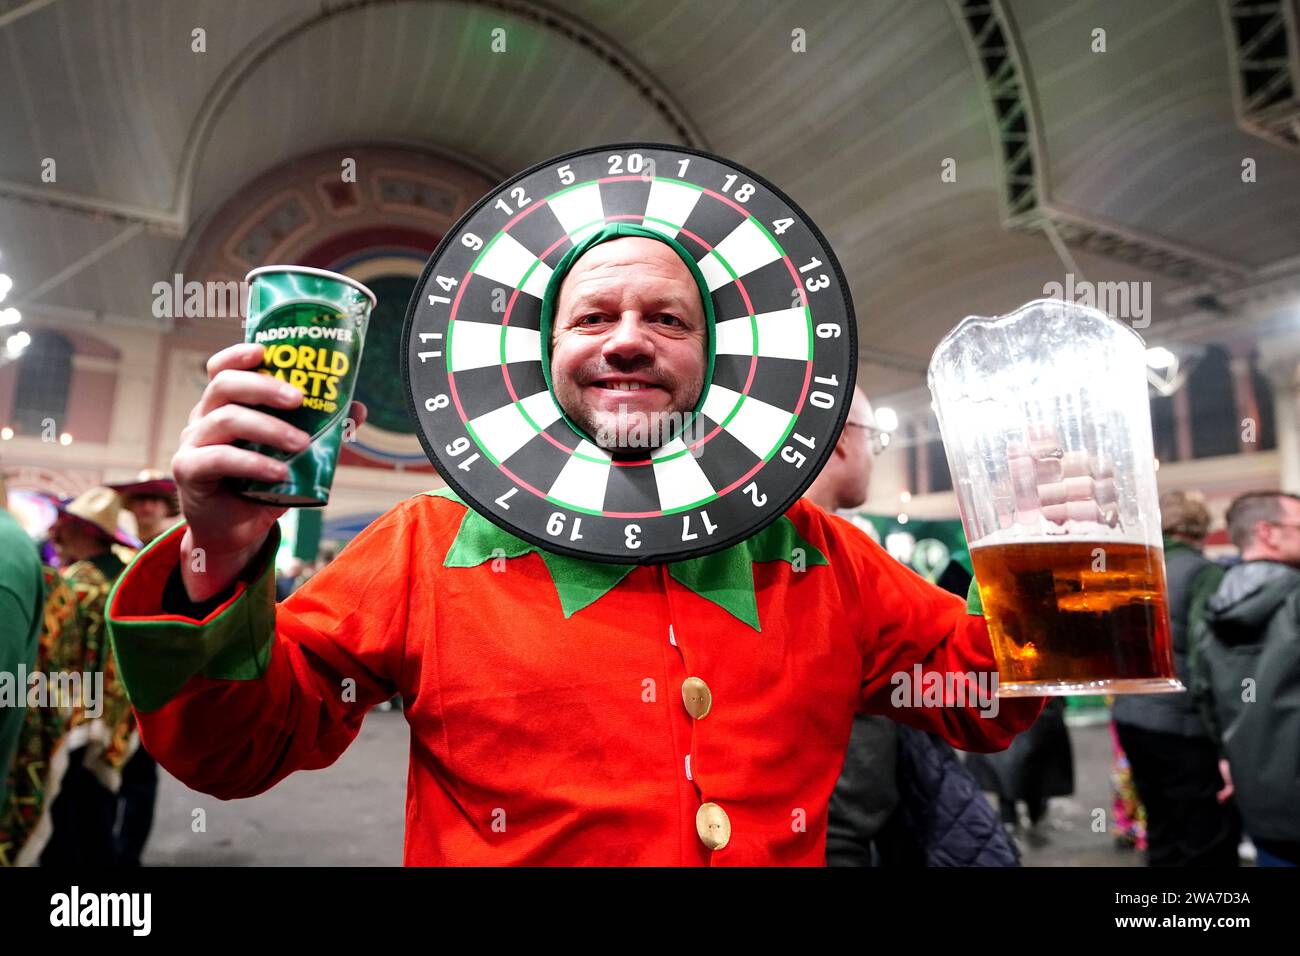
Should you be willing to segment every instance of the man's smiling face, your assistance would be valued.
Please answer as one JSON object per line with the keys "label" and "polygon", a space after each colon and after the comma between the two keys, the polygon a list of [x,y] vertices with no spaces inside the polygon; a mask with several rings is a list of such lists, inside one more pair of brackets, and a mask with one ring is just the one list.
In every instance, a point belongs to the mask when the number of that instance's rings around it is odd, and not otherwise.
{"label": "man's smiling face", "polygon": [[597,244],[577,261],[564,278],[555,311],[551,363],[551,373],[556,399],[569,417],[608,450],[636,446],[635,435],[666,435],[665,424],[689,414],[700,398],[707,361],[707,327],[699,288],[680,257],[668,245],[648,238],[626,237]]}

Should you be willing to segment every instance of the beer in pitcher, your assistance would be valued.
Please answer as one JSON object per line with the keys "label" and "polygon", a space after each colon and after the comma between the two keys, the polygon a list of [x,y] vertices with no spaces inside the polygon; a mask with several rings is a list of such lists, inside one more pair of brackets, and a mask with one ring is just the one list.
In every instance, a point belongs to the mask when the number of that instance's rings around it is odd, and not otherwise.
{"label": "beer in pitcher", "polygon": [[929,382],[972,560],[973,569],[998,668],[1000,696],[1137,693],[1183,690],[1174,669],[1146,378],[1145,346],[1136,332],[1096,310],[1057,300],[1036,300],[1005,317],[967,317],[938,345],[929,369]]}

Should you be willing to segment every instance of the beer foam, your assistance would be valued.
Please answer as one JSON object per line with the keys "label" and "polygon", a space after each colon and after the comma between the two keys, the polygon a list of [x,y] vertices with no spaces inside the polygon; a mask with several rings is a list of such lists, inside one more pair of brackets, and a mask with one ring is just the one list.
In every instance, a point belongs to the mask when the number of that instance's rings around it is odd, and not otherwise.
{"label": "beer foam", "polygon": [[1013,544],[1054,544],[1095,542],[1116,544],[1120,543],[1161,548],[1163,543],[1158,535],[1152,540],[1148,540],[1140,531],[1109,527],[1101,523],[1071,520],[1059,525],[1052,525],[1050,530],[1044,530],[1042,523],[999,529],[984,536],[968,546],[971,551],[981,548]]}

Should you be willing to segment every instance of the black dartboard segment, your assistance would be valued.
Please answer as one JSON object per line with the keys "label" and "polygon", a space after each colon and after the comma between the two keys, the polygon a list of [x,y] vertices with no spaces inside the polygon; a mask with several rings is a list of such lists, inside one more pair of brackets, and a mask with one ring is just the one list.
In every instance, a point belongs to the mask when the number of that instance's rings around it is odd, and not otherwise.
{"label": "black dartboard segment", "polygon": [[[412,418],[431,462],[469,505],[509,532],[550,551],[604,562],[646,564],[676,561],[721,550],[756,533],[783,513],[810,484],[829,454],[849,409],[856,371],[856,327],[848,289],[835,256],[817,228],[783,192],[741,166],[702,152],[655,144],[621,144],[572,152],[522,172],[479,201],[448,233],[427,264],[406,314],[403,374]],[[706,384],[698,421],[683,435],[639,458],[613,457],[571,428],[544,382],[539,320],[546,283],[566,250],[606,224],[638,224],[676,239],[695,258],[712,294],[715,311],[714,374]]]}

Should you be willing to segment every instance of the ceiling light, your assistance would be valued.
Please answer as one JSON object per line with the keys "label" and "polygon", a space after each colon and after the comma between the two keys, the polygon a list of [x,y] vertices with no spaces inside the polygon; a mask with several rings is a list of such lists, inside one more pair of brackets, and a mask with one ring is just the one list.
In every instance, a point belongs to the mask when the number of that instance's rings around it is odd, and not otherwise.
{"label": "ceiling light", "polygon": [[1168,369],[1177,364],[1177,356],[1167,348],[1158,346],[1146,349],[1146,362],[1149,367],[1155,369]]}
{"label": "ceiling light", "polygon": [[25,331],[20,331],[9,336],[6,342],[6,353],[12,358],[18,357],[27,347],[30,343],[31,339],[30,335]]}

